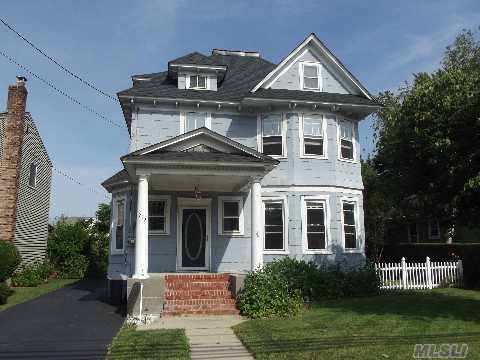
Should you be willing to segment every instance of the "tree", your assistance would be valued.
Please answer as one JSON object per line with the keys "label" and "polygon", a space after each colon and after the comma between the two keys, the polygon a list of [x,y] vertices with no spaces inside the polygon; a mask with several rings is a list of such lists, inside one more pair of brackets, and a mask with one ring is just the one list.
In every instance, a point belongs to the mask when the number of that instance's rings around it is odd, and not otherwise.
{"label": "tree", "polygon": [[376,151],[372,164],[380,177],[379,181],[386,197],[390,202],[392,216],[398,218],[439,217],[452,223],[473,224],[480,214],[480,43],[476,41],[472,32],[464,31],[458,36],[453,44],[447,48],[440,69],[430,74],[425,73],[415,74],[412,85],[399,89],[399,93],[385,92],[380,94],[379,100],[385,106],[376,116],[375,133],[377,140]]}

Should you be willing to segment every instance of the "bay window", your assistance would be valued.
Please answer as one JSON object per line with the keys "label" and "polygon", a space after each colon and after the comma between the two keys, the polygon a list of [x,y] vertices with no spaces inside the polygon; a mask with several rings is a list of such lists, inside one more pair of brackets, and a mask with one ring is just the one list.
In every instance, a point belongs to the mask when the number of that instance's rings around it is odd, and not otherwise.
{"label": "bay window", "polygon": [[343,223],[343,232],[344,248],[347,250],[359,249],[359,245],[357,241],[358,230],[356,220],[356,202],[350,201],[342,201]]}
{"label": "bay window", "polygon": [[306,206],[306,229],[307,250],[325,250],[327,241],[326,236],[326,216],[325,201],[307,201],[305,206]]}
{"label": "bay window", "polygon": [[112,253],[118,252],[116,253],[124,251],[125,225],[125,198],[118,198],[114,200],[113,217],[113,221],[112,226],[113,224],[112,239]]}
{"label": "bay window", "polygon": [[302,124],[303,134],[301,134],[303,142],[303,156],[315,156],[324,157],[324,123],[322,115],[304,115],[302,120]]}

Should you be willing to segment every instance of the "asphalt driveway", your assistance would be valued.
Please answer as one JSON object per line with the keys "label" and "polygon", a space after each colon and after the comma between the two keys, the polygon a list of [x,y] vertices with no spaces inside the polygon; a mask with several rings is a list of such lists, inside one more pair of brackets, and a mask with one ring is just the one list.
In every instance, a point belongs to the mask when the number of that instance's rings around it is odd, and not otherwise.
{"label": "asphalt driveway", "polygon": [[0,359],[104,359],[107,347],[123,323],[123,314],[119,309],[107,303],[106,280],[83,280],[50,293],[0,312]]}

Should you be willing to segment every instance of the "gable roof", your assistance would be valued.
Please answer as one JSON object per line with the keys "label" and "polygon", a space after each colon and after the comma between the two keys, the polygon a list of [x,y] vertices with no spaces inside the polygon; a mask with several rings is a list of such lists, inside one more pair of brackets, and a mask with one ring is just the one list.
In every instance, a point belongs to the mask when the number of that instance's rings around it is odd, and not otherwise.
{"label": "gable roof", "polygon": [[[149,155],[157,155],[169,157],[166,153],[173,152],[179,152],[174,150],[172,152],[172,147],[193,139],[203,137],[204,139],[211,140],[231,149],[228,155],[240,156],[243,158],[250,158],[250,160],[256,160],[275,164],[279,163],[275,159],[256,150],[239,143],[231,139],[217,133],[205,127],[202,127],[191,131],[135,151],[121,157],[121,161],[135,157]],[[217,151],[215,152],[188,152],[192,154],[212,154],[210,155],[191,155],[194,157],[209,157],[221,156],[221,154],[226,154],[226,152]],[[211,145],[203,144],[209,147]]]}
{"label": "gable roof", "polygon": [[302,42],[268,74],[251,90],[255,92],[265,85],[277,75],[281,72],[284,67],[304,49],[311,44],[315,47],[333,63],[345,77],[348,80],[368,99],[372,100],[372,96],[364,86],[360,82],[343,64],[318,38],[315,33],[312,33]]}

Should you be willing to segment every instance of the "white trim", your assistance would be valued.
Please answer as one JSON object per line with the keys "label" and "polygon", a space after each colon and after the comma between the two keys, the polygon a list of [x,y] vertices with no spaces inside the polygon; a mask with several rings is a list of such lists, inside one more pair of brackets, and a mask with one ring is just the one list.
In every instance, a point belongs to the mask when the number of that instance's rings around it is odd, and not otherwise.
{"label": "white trim", "polygon": [[[341,213],[340,211],[341,221],[342,247],[344,253],[362,253],[363,243],[361,235],[363,230],[360,225],[359,210],[359,203],[358,198],[350,197],[340,197],[340,205]],[[344,221],[344,217],[343,206],[344,202],[350,203],[354,203],[354,218],[355,224],[356,244],[356,248],[350,248],[346,249],[345,244]]]}
{"label": "white trim", "polygon": [[[218,225],[218,235],[225,236],[244,236],[244,208],[243,197],[239,196],[218,196],[218,217],[217,221]],[[223,203],[226,201],[237,202],[239,209],[239,230],[231,232],[224,232],[223,227]]]}
{"label": "white trim", "polygon": [[[205,127],[211,130],[211,118],[212,120],[211,112],[201,111],[197,111],[193,110],[191,111],[181,111],[180,114],[180,135],[185,133],[186,131],[186,113],[193,113],[204,114],[204,127]],[[199,128],[193,129],[195,130],[201,128],[200,126]]]}
{"label": "white trim", "polygon": [[[441,238],[440,233],[440,224],[438,220],[436,219],[432,220],[428,220],[428,238],[431,240],[437,240]],[[432,236],[431,232],[432,228],[432,224],[434,221],[437,225],[438,231],[438,235],[434,236]]]}
{"label": "white trim", "polygon": [[[322,65],[320,62],[308,61],[301,61],[303,62],[299,62],[299,77],[300,82],[299,85],[299,89],[303,91],[310,91],[319,92],[323,91],[322,70]],[[304,67],[305,65],[310,66],[316,66],[317,68],[317,73],[318,87],[316,88],[306,88],[304,82]]]}
{"label": "white trim", "polygon": [[[149,235],[152,236],[165,236],[170,234],[171,207],[171,196],[169,195],[163,195],[151,194],[149,197],[148,201],[163,201],[165,202],[164,213],[165,221],[164,225],[165,229],[164,231],[159,231],[157,230],[153,231],[149,230]],[[149,213],[149,219],[151,216],[150,211]],[[149,223],[150,225],[150,220]]]}
{"label": "white trim", "polygon": [[[261,223],[263,231],[262,232],[263,237],[262,240],[262,250],[264,255],[271,255],[280,254],[282,255],[289,254],[288,239],[288,228],[289,216],[287,196],[283,195],[278,196],[262,196],[262,218]],[[269,250],[265,249],[265,202],[282,203],[283,219],[283,249],[273,250]]]}
{"label": "white trim", "polygon": [[[208,75],[204,74],[192,73],[185,73],[185,89],[190,90],[210,90],[209,78]],[[190,78],[191,76],[204,77],[205,79],[205,87],[190,87]],[[197,82],[198,84],[198,79]]]}
{"label": "white trim", "polygon": [[316,36],[316,35],[312,33],[285,58],[281,61],[279,65],[275,68],[251,90],[252,93],[258,90],[261,86],[266,84],[267,89],[271,84],[270,79],[283,67],[293,58],[297,56],[300,51],[312,41],[320,49],[322,54],[326,55],[334,65],[343,72],[347,79],[351,81],[368,99],[372,100],[371,96],[365,88],[360,84],[358,80],[355,80],[345,67],[338,61],[328,48],[325,47]]}
{"label": "white trim", "polygon": [[[177,271],[185,271],[208,270],[210,269],[211,253],[211,199],[209,198],[202,199],[188,198],[177,198],[177,250],[176,267]],[[205,259],[205,267],[182,267],[182,230],[183,210],[186,209],[206,209],[206,226]]]}
{"label": "white trim", "polygon": [[[358,163],[357,158],[357,132],[356,128],[355,123],[354,121],[347,118],[336,117],[337,137],[337,157],[339,161],[351,163]],[[342,158],[341,153],[341,132],[340,123],[343,122],[350,122],[352,126],[352,139],[353,155],[353,159],[350,159]]]}
{"label": "white trim", "polygon": [[258,114],[257,119],[257,143],[258,151],[264,154],[263,149],[263,124],[262,117],[270,115],[281,115],[281,125],[282,147],[282,155],[267,155],[275,159],[286,159],[288,155],[287,152],[287,123],[286,114],[282,112],[281,113],[273,112],[271,113],[264,113]]}
{"label": "white trim", "polygon": [[303,186],[299,185],[295,186],[271,186],[265,185],[267,186],[262,186],[262,193],[277,192],[324,192],[341,193],[351,195],[362,195],[363,192],[362,189],[346,188],[331,186],[313,186],[307,185]]}
{"label": "white trim", "polygon": [[[170,67],[193,68],[196,69],[201,69],[220,70],[226,70],[226,66],[220,66],[200,65],[184,64],[180,64],[172,63],[174,64],[170,64]],[[149,80],[151,79],[149,78],[145,78]],[[138,78],[133,78],[136,79]]]}
{"label": "white trim", "polygon": [[[324,160],[328,159],[328,151],[327,122],[325,113],[302,113],[298,116],[299,120],[299,132],[300,154],[300,158],[307,158],[320,159]],[[311,117],[320,116],[322,119],[322,126],[323,148],[323,155],[305,154],[304,147],[304,136],[303,132],[304,124],[304,116]]]}
{"label": "white trim", "polygon": [[[301,196],[301,219],[302,245],[302,249],[304,254],[333,254],[330,243],[331,235],[330,229],[331,221],[330,208],[329,195],[316,195],[314,196]],[[307,202],[314,201],[323,202],[325,207],[324,209],[325,217],[325,249],[308,249],[307,228]]]}
{"label": "white trim", "polygon": [[[124,194],[119,196],[115,196],[112,200],[112,219],[111,223],[110,250],[111,255],[117,255],[125,253],[125,242],[126,230],[125,225],[127,205],[126,197]],[[118,216],[118,209],[117,204],[119,201],[123,201],[124,212],[123,237],[123,242],[121,250],[116,248],[116,236]]]}

